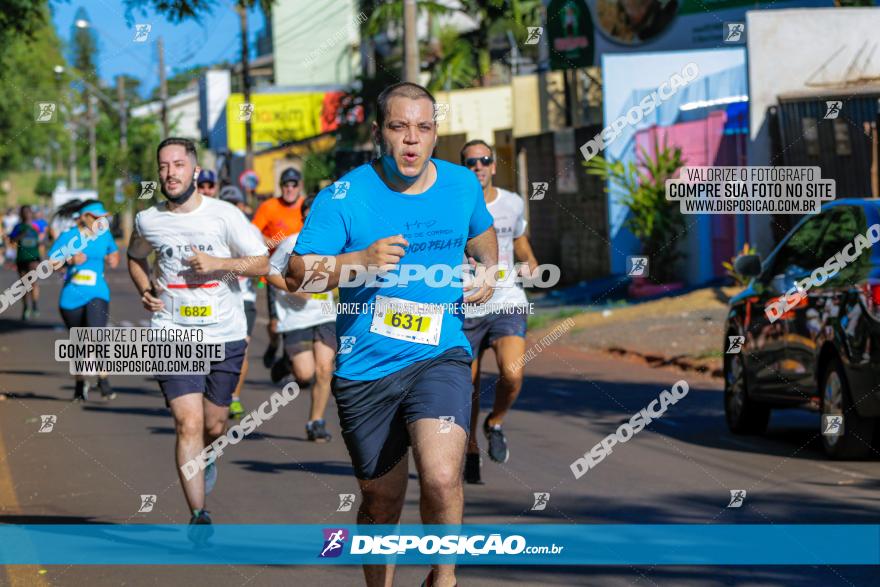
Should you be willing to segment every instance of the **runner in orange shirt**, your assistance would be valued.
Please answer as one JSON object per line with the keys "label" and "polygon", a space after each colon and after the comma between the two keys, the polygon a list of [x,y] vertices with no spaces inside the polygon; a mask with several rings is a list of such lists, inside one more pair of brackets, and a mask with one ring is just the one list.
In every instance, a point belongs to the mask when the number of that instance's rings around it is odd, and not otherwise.
{"label": "runner in orange shirt", "polygon": [[[282,193],[280,197],[270,199],[262,203],[257,210],[252,221],[264,236],[265,242],[271,254],[281,241],[289,235],[299,233],[303,225],[302,210],[303,199],[302,194],[302,175],[297,169],[290,167],[282,172],[280,182]],[[279,341],[274,301],[274,293],[271,287],[266,289],[270,319],[268,324],[269,344],[263,356],[263,363],[269,370],[274,363]]]}

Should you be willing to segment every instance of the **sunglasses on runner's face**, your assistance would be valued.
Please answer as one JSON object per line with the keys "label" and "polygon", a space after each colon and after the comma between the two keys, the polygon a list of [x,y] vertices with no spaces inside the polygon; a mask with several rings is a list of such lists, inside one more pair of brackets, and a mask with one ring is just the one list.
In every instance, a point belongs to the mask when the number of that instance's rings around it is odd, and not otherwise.
{"label": "sunglasses on runner's face", "polygon": [[299,183],[298,180],[289,180],[283,184],[283,187],[297,187]]}
{"label": "sunglasses on runner's face", "polygon": [[473,158],[469,158],[465,159],[465,167],[472,168],[476,166],[477,162],[479,162],[485,167],[489,166],[494,162],[494,158],[490,156],[482,156],[484,157]]}
{"label": "sunglasses on runner's face", "polygon": [[207,187],[212,188],[216,185],[214,183],[204,182],[200,184],[199,183],[198,187],[201,188]]}

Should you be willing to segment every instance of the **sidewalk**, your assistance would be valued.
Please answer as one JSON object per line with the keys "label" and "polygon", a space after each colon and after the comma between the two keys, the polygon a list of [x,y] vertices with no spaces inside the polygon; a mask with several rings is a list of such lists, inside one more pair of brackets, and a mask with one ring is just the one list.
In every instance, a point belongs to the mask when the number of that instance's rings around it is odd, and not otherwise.
{"label": "sidewalk", "polygon": [[739,291],[735,286],[695,290],[683,295],[641,303],[607,307],[589,306],[571,307],[541,314],[538,322],[541,326],[559,323],[558,319],[571,317],[576,324],[566,336],[566,344],[575,348],[606,351],[616,354],[637,357],[655,366],[669,365],[688,370],[694,370],[720,377],[722,368],[724,324],[727,313],[727,300]]}

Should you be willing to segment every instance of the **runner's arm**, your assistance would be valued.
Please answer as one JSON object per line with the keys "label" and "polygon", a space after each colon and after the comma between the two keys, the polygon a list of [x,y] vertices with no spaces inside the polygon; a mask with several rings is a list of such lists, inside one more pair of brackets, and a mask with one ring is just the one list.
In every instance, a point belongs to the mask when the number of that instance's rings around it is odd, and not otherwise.
{"label": "runner's arm", "polygon": [[270,285],[288,293],[293,296],[307,301],[307,300],[311,299],[311,293],[306,293],[288,290],[287,284],[283,276],[277,273],[270,272],[266,277],[266,279]]}
{"label": "runner's arm", "polygon": [[335,256],[314,254],[298,255],[292,254],[289,262],[288,271],[284,278],[287,286],[287,291],[297,291],[302,285],[305,278],[306,267],[314,267],[317,262],[327,259],[326,265],[329,270],[327,284],[318,291],[314,291],[310,293],[319,293],[329,291],[338,287],[343,266],[352,265],[363,266],[364,251],[356,251]]}
{"label": "runner's arm", "polygon": [[[466,244],[466,253],[485,267],[497,268],[498,260],[498,253],[497,236],[494,226],[490,225],[484,232],[468,240]],[[481,304],[487,302],[492,296],[494,288],[494,271],[483,272],[483,277],[480,281],[479,288],[476,292],[464,299],[465,303]]]}
{"label": "runner's arm", "polygon": [[513,240],[514,248],[514,252],[515,260],[527,263],[530,271],[533,275],[537,269],[538,265],[529,241],[527,237],[523,235]]}
{"label": "runner's arm", "polygon": [[147,258],[152,249],[149,243],[141,237],[138,228],[137,217],[135,223],[135,229],[131,236],[127,251],[127,265],[129,274],[140,296],[143,307],[149,311],[154,312],[161,310],[165,305],[157,296],[150,277],[150,270]]}

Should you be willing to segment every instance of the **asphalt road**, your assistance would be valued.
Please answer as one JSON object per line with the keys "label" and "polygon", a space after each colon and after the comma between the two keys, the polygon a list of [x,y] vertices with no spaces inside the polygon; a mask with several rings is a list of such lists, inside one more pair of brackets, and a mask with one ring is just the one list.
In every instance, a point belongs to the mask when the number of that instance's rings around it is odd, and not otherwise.
{"label": "asphalt road", "polygon": [[[719,381],[568,348],[565,335],[526,365],[526,383],[519,402],[506,425],[512,457],[504,466],[484,460],[484,486],[466,486],[465,523],[694,523],[698,524],[877,523],[878,461],[831,463],[822,455],[816,415],[794,412],[774,413],[767,437],[732,437],[724,425]],[[54,362],[52,341],[65,334],[56,306],[60,282],[54,277],[43,284],[42,318],[32,323],[19,323],[19,305],[0,314],[0,391],[9,397],[0,403],[0,523],[187,523],[188,517],[173,463],[173,423],[155,383],[147,378],[114,376],[115,402],[72,404],[73,383],[65,364]],[[208,503],[216,524],[352,524],[354,513],[336,513],[339,493],[358,493],[347,454],[340,438],[334,403],[328,411],[328,428],[337,435],[328,446],[305,442],[307,398],[303,395],[222,457],[218,484]],[[818,565],[807,567],[461,567],[460,585],[874,585],[878,568]],[[0,574],[1,585],[267,585],[320,583],[325,587],[361,584],[357,567],[225,566],[91,566],[7,567]],[[577,481],[568,465],[680,378],[688,381],[691,392],[661,417]],[[258,323],[250,350],[251,370],[242,399],[252,408],[276,391],[260,361],[266,339],[264,314]],[[111,322],[139,325],[147,316],[122,270],[111,273]],[[412,472],[402,523],[418,523],[417,480]],[[427,571],[423,567],[398,567],[398,585],[419,585]],[[530,511],[536,491],[550,491],[550,503],[545,511]],[[137,513],[141,494],[157,494],[157,504],[151,513]],[[746,489],[747,497],[741,508],[727,508],[731,489]],[[41,414],[58,416],[52,433],[37,434]],[[16,278],[11,271],[1,270],[0,284],[4,289]],[[491,390],[494,369],[490,367],[483,390]],[[822,544],[805,546],[821,552]]]}

